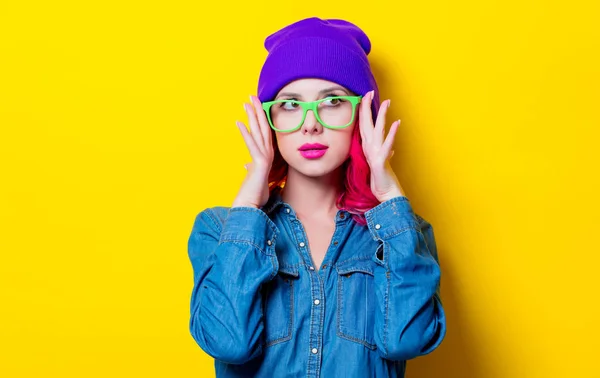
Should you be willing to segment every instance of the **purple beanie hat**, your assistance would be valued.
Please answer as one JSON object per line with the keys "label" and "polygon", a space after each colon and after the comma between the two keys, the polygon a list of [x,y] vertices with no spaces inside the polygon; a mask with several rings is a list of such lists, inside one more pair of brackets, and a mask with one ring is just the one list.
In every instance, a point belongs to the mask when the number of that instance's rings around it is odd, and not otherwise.
{"label": "purple beanie hat", "polygon": [[339,19],[322,19],[315,17],[310,17],[293,23],[268,36],[264,42],[268,55],[260,73],[258,85],[258,97],[261,102],[271,101],[284,86],[295,80],[305,78],[318,78],[328,80],[339,84],[359,95],[363,96],[371,90],[375,90],[372,108],[373,119],[375,120],[379,103],[379,91],[367,57],[371,49],[371,44],[367,35],[356,25],[347,21]]}

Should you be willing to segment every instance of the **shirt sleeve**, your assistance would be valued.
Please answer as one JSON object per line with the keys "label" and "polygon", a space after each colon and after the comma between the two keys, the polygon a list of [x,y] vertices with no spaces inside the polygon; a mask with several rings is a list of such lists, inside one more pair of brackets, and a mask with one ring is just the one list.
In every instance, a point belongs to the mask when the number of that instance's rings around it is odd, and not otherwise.
{"label": "shirt sleeve", "polygon": [[446,320],[439,293],[439,287],[441,274],[432,226],[426,220],[415,214],[407,197],[398,196],[381,203],[365,213],[368,227],[373,239],[379,241],[379,246],[373,258],[377,264],[374,272],[375,292],[378,307],[375,313],[375,342],[382,357],[391,360],[406,360],[432,352],[443,340],[446,330]]}
{"label": "shirt sleeve", "polygon": [[209,355],[224,362],[234,364],[242,364],[262,354],[262,339],[264,326],[261,287],[266,282],[271,280],[277,275],[278,263],[275,252],[275,243],[279,233],[276,226],[260,208],[240,207],[227,208],[227,215],[222,223],[211,208],[204,210],[196,216],[191,234],[188,240],[188,254],[194,271],[194,283],[191,298],[189,329],[197,344]]}

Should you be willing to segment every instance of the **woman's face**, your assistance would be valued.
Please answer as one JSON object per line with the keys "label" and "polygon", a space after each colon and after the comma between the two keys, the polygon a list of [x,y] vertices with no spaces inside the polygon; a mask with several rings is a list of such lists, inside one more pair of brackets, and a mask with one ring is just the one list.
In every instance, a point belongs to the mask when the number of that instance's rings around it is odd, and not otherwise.
{"label": "woman's face", "polygon": [[[307,176],[316,177],[329,174],[342,165],[349,155],[352,134],[358,118],[358,104],[357,106],[354,121],[350,126],[342,129],[328,129],[318,122],[313,112],[309,110],[303,123],[298,130],[291,132],[275,132],[276,139],[280,153],[291,169]],[[321,79],[308,78],[294,81],[288,84],[280,90],[274,100],[285,99],[293,99],[303,101],[313,101],[332,96],[338,96],[357,95],[333,82]],[[300,151],[303,145],[317,143],[328,147],[323,151]],[[331,100],[319,106],[334,106],[336,101]],[[328,109],[319,112],[322,119]]]}

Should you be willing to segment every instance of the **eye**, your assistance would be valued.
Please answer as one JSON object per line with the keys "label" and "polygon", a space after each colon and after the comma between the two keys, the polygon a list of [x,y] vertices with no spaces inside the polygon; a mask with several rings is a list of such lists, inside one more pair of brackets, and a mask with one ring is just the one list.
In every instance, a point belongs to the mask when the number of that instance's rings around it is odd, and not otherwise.
{"label": "eye", "polygon": [[280,103],[279,104],[279,108],[283,108],[285,110],[294,110],[298,108],[298,104],[296,99],[287,99]]}
{"label": "eye", "polygon": [[329,96],[322,102],[327,106],[334,107],[346,101],[345,99],[338,98],[338,96],[332,95],[334,96]]}

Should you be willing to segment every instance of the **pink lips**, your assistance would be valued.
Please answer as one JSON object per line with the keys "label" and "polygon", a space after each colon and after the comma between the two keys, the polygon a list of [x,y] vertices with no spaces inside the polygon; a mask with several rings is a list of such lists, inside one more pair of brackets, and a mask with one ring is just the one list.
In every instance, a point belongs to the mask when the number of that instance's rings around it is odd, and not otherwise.
{"label": "pink lips", "polygon": [[303,157],[310,159],[314,159],[318,158],[322,156],[326,153],[326,149],[323,149],[319,150],[301,150],[300,153]]}
{"label": "pink lips", "polygon": [[310,159],[314,159],[318,158],[322,156],[326,153],[328,147],[324,145],[318,143],[310,144],[306,144],[302,145],[299,149],[301,155],[306,158]]}

